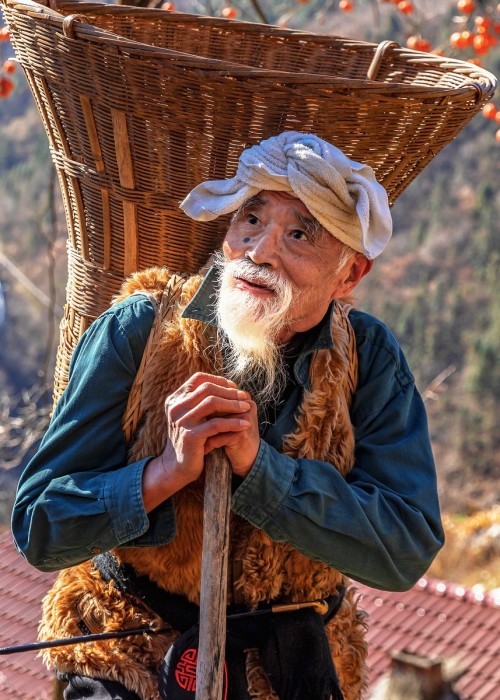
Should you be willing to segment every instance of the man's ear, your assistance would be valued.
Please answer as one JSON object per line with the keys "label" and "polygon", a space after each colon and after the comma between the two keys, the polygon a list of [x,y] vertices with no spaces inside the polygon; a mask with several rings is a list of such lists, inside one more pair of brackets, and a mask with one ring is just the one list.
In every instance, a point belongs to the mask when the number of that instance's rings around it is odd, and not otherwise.
{"label": "man's ear", "polygon": [[341,279],[337,288],[335,291],[334,298],[341,298],[350,294],[361,280],[371,269],[373,265],[373,260],[369,260],[366,256],[358,252],[355,255],[347,265],[342,274]]}

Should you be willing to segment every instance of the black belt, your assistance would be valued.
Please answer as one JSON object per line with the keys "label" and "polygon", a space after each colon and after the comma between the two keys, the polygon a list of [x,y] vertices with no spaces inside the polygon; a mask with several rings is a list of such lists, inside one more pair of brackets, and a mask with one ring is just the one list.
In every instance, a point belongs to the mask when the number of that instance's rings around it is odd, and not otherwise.
{"label": "black belt", "polygon": [[[274,689],[282,700],[343,700],[324,627],[339,609],[345,594],[345,586],[340,586],[337,593],[325,599],[324,614],[316,613],[313,601],[305,607],[290,610],[290,605],[281,605],[277,600],[271,605],[259,605],[254,612],[241,605],[228,606],[226,654],[229,692],[227,697],[233,700],[244,700],[248,697],[245,668],[245,650],[258,647],[261,661]],[[112,554],[106,553],[93,558],[93,562],[106,582],[113,581],[117,589],[140,600],[182,635],[167,655],[166,662],[160,671],[160,691],[168,698],[192,698],[182,687],[177,695],[173,678],[179,675],[175,670],[187,652],[197,647],[199,607],[182,596],[165,591],[144,575],[138,575],[130,564],[120,564]],[[286,615],[280,614],[286,607]]]}

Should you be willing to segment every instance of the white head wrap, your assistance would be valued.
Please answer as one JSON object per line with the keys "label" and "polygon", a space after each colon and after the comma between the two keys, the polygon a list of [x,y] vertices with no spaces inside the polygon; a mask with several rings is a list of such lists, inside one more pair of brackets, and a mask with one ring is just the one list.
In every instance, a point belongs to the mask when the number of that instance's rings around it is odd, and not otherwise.
{"label": "white head wrap", "polygon": [[236,176],[230,179],[207,181],[194,188],[179,205],[186,214],[197,221],[211,221],[222,215],[236,211],[246,200],[264,190],[287,192],[301,200],[315,219],[337,239],[372,259],[381,253],[389,241],[392,233],[392,220],[386,191],[377,181],[371,167],[348,159],[339,149],[314,135],[287,131],[244,150],[240,157]]}

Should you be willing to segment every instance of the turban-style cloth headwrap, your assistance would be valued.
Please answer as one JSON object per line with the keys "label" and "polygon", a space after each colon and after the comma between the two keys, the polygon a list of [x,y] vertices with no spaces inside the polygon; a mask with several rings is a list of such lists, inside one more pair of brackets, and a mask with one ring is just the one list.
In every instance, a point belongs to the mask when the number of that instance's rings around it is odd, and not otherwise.
{"label": "turban-style cloth headwrap", "polygon": [[372,259],[381,253],[389,241],[392,233],[392,220],[386,191],[376,179],[372,168],[349,159],[339,149],[314,135],[288,131],[263,141],[243,151],[240,157],[236,175],[232,179],[207,181],[194,188],[180,204],[185,214],[198,221],[211,221],[222,215],[236,211],[247,200],[264,190],[286,192],[301,200],[315,219],[337,239]]}

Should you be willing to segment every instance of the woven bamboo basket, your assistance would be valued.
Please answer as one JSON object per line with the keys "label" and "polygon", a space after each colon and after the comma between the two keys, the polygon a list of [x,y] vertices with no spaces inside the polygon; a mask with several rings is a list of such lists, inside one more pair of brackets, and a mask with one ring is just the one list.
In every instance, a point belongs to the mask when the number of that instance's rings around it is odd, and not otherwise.
{"label": "woven bamboo basket", "polygon": [[349,157],[370,164],[388,192],[391,204],[442,147],[448,144],[493,94],[496,80],[490,73],[468,63],[404,49],[389,41],[380,45],[277,28],[272,26],[122,6],[50,1],[50,7],[31,0],[1,0],[18,59],[22,64],[46,130],[63,197],[68,227],[68,288],[56,365],[54,392],[56,401],[66,384],[71,352],[82,333],[109,304],[125,276],[138,269],[159,264],[184,273],[198,270],[221,241],[227,220],[201,224],[189,220],[177,205],[199,181],[233,177],[242,148],[287,129],[316,133],[341,148]]}

